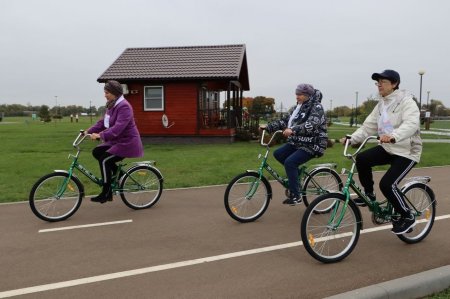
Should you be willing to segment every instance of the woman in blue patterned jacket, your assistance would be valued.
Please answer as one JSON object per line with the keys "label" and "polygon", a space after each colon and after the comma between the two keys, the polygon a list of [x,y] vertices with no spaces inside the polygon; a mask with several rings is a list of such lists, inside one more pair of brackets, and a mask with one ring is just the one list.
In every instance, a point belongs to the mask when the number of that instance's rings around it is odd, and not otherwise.
{"label": "woman in blue patterned jacket", "polygon": [[321,93],[309,84],[299,84],[296,89],[296,93],[297,105],[291,109],[289,114],[281,119],[272,122],[265,126],[261,126],[261,129],[265,129],[270,133],[274,132],[278,130],[283,130],[283,134],[287,139],[287,143],[274,151],[274,156],[280,163],[284,165],[287,176],[288,175],[290,196],[283,201],[283,204],[295,205],[301,203],[300,189],[298,179],[298,167],[313,158],[322,156],[327,146],[328,139],[326,121],[323,108],[320,102],[322,97]]}

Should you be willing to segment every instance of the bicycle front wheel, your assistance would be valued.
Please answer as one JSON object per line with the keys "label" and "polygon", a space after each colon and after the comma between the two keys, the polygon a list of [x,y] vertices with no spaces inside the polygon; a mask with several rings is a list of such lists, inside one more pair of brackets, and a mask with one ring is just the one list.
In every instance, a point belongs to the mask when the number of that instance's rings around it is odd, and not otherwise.
{"label": "bicycle front wheel", "polygon": [[[355,204],[350,200],[346,206],[344,194],[339,193],[322,194],[309,205],[304,214],[301,223],[301,236],[304,247],[310,255],[319,261],[325,263],[329,263],[341,261],[351,253],[356,245],[359,238],[361,226],[361,216],[359,211]],[[316,212],[321,211],[330,206],[334,206],[331,212],[326,214]]]}
{"label": "bicycle front wheel", "polygon": [[[343,186],[342,180],[339,175],[334,169],[324,168],[320,168],[314,170],[309,173],[304,181],[302,188],[302,198],[305,206],[309,206],[308,197],[311,201],[320,195],[330,193],[337,193],[342,190]],[[324,205],[323,210],[317,210],[314,212],[321,213],[329,212],[332,208],[332,206],[326,207]]]}
{"label": "bicycle front wheel", "polygon": [[163,178],[159,171],[151,167],[145,165],[141,165],[128,170],[121,179],[119,188],[120,195],[123,202],[129,207],[136,210],[149,208],[158,202],[161,196],[163,188]]}
{"label": "bicycle front wheel", "polygon": [[29,202],[31,209],[36,216],[41,219],[46,221],[53,222],[65,220],[71,216],[77,211],[81,204],[83,195],[83,188],[80,182],[73,177],[69,177],[69,173],[56,172],[44,176],[37,181],[33,186],[29,196]]}
{"label": "bicycle front wheel", "polygon": [[224,197],[224,202],[226,210],[232,218],[242,223],[254,221],[263,215],[267,209],[270,202],[271,194],[271,188],[266,178],[260,179],[258,173],[247,172],[236,176],[229,184],[226,189]]}
{"label": "bicycle front wheel", "polygon": [[417,243],[424,239],[430,232],[434,223],[436,211],[436,205],[434,193],[430,187],[422,183],[414,183],[402,191],[405,196],[408,200],[406,201],[416,218],[416,223],[411,232],[400,235],[397,235],[401,240],[409,244]]}

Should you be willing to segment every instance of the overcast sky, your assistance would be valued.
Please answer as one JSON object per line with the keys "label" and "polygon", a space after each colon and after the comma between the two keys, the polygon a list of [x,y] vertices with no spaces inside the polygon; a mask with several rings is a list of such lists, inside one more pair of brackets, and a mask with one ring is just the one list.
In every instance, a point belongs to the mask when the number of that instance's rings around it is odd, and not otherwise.
{"label": "overcast sky", "polygon": [[422,103],[426,103],[429,90],[431,99],[438,99],[450,107],[450,0],[324,0],[260,1],[230,0],[226,1],[206,0],[82,0],[72,1],[50,0],[0,0],[0,104],[57,105],[80,105],[88,108],[90,102],[97,107],[104,105],[103,88],[96,80],[125,49],[131,47],[149,47],[246,44],[250,87],[244,96],[261,96],[274,97],[277,104],[291,105],[295,102],[294,90],[298,83],[310,83],[323,92],[325,108],[354,104],[358,93],[359,103],[376,93],[376,87],[371,79],[371,74],[389,68],[397,70],[401,76],[401,87],[410,91],[419,98],[420,81],[419,70],[424,69]]}

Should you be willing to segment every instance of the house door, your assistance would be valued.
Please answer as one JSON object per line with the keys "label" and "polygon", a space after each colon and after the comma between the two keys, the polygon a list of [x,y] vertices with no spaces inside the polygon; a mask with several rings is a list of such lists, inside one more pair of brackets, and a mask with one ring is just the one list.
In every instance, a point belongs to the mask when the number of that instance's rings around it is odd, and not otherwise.
{"label": "house door", "polygon": [[220,93],[217,91],[212,91],[204,89],[201,89],[199,107],[200,122],[201,128],[216,128],[220,127],[221,123],[220,106]]}

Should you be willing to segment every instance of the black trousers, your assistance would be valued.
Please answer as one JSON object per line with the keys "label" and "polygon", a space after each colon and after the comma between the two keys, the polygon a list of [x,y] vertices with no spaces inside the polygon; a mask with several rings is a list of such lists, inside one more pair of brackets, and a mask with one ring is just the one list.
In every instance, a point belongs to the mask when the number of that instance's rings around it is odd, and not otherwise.
{"label": "black trousers", "polygon": [[112,174],[116,172],[118,167],[116,163],[124,159],[123,157],[116,156],[109,153],[107,151],[111,146],[98,146],[93,149],[92,154],[99,162],[100,169],[103,181],[105,186],[109,186],[111,182]]}
{"label": "black trousers", "polygon": [[409,217],[409,209],[398,188],[399,183],[417,163],[414,161],[404,157],[390,154],[385,151],[383,147],[379,145],[362,152],[356,156],[356,166],[361,184],[367,194],[374,191],[374,185],[372,171],[372,167],[380,165],[385,165],[390,164],[390,168],[386,172],[380,181],[379,186],[381,191],[386,198],[394,207],[395,211],[405,217]]}

